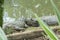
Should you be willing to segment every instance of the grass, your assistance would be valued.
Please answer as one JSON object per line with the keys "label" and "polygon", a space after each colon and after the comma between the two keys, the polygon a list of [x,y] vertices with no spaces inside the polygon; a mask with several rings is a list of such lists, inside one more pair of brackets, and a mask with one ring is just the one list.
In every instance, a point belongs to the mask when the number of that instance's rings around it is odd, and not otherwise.
{"label": "grass", "polygon": [[7,38],[1,27],[0,28],[0,40],[7,40]]}
{"label": "grass", "polygon": [[[35,16],[37,19],[39,23],[41,28],[43,29],[50,39],[51,40],[59,40],[55,34],[51,29],[52,28],[48,28],[50,27],[42,21],[37,15],[36,13]],[[60,24],[60,13],[58,9],[54,3],[53,0],[50,0],[51,3],[54,9],[54,12],[56,12],[57,18],[58,23]]]}
{"label": "grass", "polygon": [[[38,14],[34,14],[38,21],[40,25],[40,26],[45,32],[51,40],[58,40],[57,36],[55,34],[51,29],[51,27],[50,29],[48,25],[47,25],[40,19],[39,18],[37,15]],[[60,25],[60,14],[58,13],[60,13],[58,9],[54,3],[53,0],[50,0],[51,3],[54,9],[54,13],[55,11],[57,16],[58,22]],[[0,29],[0,40],[7,40],[7,36],[6,38],[5,34],[1,28]],[[33,28],[32,27],[32,29],[33,29]],[[31,29],[30,28],[30,30],[31,30]],[[36,29],[35,28],[35,30],[36,30]]]}
{"label": "grass", "polygon": [[60,13],[57,7],[53,1],[54,0],[50,0],[51,3],[53,7],[54,11],[57,16],[58,22],[60,26]]}
{"label": "grass", "polygon": [[44,23],[37,15],[38,14],[34,14],[37,19],[39,23],[41,28],[43,29],[50,39],[51,40],[58,40],[57,36],[55,34],[51,29],[52,28],[48,28],[50,27]]}

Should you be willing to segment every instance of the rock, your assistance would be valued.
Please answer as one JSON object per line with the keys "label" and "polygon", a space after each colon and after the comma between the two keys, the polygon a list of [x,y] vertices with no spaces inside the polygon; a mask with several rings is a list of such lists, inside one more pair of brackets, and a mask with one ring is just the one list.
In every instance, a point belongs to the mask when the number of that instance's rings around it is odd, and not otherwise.
{"label": "rock", "polygon": [[51,26],[58,25],[58,23],[56,15],[52,15],[54,16],[44,16],[40,18],[48,25]]}

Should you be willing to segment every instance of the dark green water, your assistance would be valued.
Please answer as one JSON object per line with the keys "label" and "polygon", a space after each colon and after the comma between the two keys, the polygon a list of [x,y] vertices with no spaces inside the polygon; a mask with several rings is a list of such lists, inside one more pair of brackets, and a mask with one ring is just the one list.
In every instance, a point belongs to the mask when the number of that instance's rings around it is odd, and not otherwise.
{"label": "dark green water", "polygon": [[[12,17],[17,18],[22,16],[23,15],[25,17],[33,17],[32,13],[35,14],[33,13],[37,13],[39,17],[40,16],[47,15],[51,15],[55,14],[55,13],[52,6],[50,2],[50,0],[5,0],[4,3],[4,7],[5,11],[7,11],[10,17]],[[56,5],[60,11],[60,0],[53,0]],[[15,5],[15,6],[14,7],[14,5]],[[16,15],[15,16],[15,14],[16,14]]]}

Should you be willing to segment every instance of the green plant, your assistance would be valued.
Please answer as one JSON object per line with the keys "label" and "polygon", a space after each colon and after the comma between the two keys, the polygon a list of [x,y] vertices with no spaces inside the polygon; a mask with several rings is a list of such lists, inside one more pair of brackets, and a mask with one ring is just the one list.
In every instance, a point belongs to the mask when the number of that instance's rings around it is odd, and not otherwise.
{"label": "green plant", "polygon": [[59,25],[60,25],[60,13],[57,7],[53,1],[54,0],[50,0],[51,3],[54,9],[54,12],[56,12],[57,17]]}
{"label": "green plant", "polygon": [[0,40],[7,40],[7,38],[1,27],[0,28]]}
{"label": "green plant", "polygon": [[4,0],[0,0],[0,25],[2,28],[3,20],[3,9],[2,5],[4,4]]}
{"label": "green plant", "polygon": [[[47,25],[40,19],[39,18],[36,13],[35,16],[37,19],[40,25],[45,32],[49,37],[51,40],[58,40],[57,36],[55,34],[48,26],[49,25]],[[50,0],[51,3],[54,9],[54,12],[56,12],[57,18],[57,20],[60,26],[60,13],[58,9],[54,3],[53,0]]]}
{"label": "green plant", "polygon": [[3,21],[3,9],[2,5],[4,4],[4,0],[0,0],[0,40],[7,40],[7,38],[1,27],[2,27]]}
{"label": "green plant", "polygon": [[41,28],[42,26],[42,28],[51,40],[58,40],[57,36],[55,34],[48,26],[48,25],[45,24],[37,15],[38,14],[34,14],[38,21],[40,25]]}

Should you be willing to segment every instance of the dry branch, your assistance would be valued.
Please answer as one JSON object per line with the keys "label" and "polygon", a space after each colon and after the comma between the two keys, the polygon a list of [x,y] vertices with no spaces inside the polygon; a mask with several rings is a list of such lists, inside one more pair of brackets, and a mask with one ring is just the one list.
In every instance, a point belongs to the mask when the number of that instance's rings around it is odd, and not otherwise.
{"label": "dry branch", "polygon": [[[39,37],[44,35],[42,35],[43,30],[40,28],[39,30],[31,31],[26,32],[26,31],[21,33],[19,32],[20,33],[15,33],[8,35],[7,36],[9,40],[21,40],[26,39]],[[57,27],[52,27],[53,30],[59,30],[60,28],[59,26],[55,26]]]}

